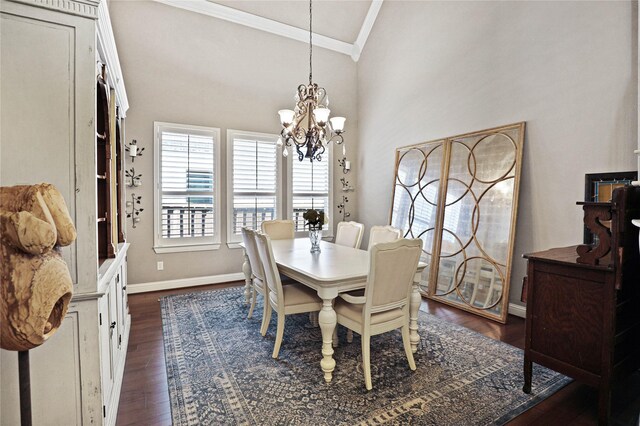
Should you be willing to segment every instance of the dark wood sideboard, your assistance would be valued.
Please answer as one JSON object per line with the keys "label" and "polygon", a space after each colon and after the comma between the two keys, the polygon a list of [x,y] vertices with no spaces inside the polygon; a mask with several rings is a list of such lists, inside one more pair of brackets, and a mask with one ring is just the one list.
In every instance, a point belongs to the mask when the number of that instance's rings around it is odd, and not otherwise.
{"label": "dark wood sideboard", "polygon": [[[526,330],[524,361],[524,392],[531,393],[532,361],[599,389],[598,417],[600,425],[609,423],[612,386],[616,379],[640,368],[640,255],[638,243],[638,228],[632,225],[631,220],[640,217],[640,187],[628,187],[615,189],[611,203],[581,203],[585,212],[585,223],[600,238],[597,246],[584,245],[552,249],[524,255],[528,260]],[[601,224],[610,220],[610,227]]]}

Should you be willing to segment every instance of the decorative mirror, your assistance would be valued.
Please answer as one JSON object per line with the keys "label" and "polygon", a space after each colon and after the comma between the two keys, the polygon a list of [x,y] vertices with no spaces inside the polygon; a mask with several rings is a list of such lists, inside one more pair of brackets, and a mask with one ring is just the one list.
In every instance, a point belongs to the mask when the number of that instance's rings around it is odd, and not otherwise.
{"label": "decorative mirror", "polygon": [[403,230],[405,237],[424,239],[422,260],[430,265],[423,273],[421,288],[423,295],[500,322],[506,322],[512,257],[525,122],[396,149],[396,169],[390,225]]}

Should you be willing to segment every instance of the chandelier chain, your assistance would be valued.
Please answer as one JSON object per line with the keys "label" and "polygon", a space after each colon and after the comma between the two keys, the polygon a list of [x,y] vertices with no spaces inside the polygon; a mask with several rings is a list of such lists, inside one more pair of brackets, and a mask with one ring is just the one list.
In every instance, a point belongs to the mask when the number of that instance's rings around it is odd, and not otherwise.
{"label": "chandelier chain", "polygon": [[312,40],[312,0],[310,0],[309,3],[309,14],[310,18],[309,27],[309,38],[310,42],[309,61],[309,84],[313,83],[312,82],[312,45],[313,47]]}

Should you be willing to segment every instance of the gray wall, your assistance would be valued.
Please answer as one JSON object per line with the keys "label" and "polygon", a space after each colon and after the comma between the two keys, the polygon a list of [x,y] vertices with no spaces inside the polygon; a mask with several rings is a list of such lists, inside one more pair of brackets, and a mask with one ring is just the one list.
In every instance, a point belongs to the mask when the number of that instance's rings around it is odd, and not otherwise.
{"label": "gray wall", "polygon": [[552,247],[578,244],[582,239],[582,211],[575,203],[583,198],[585,173],[634,170],[636,163],[633,153],[637,139],[637,9],[631,2],[406,2],[384,2],[358,66],[358,90],[360,150],[358,159],[360,182],[367,182],[359,187],[359,219],[368,226],[388,222],[394,169],[394,152],[397,147],[521,121],[527,121],[518,219],[510,299],[518,302],[526,266],[521,254]]}
{"label": "gray wall", "polygon": [[[132,243],[129,253],[129,281],[133,284],[241,272],[242,250],[226,248],[226,129],[233,129],[277,134],[280,129],[277,110],[293,107],[295,90],[300,83],[306,83],[308,78],[308,45],[288,39],[209,17],[148,1],[110,1],[110,13],[130,104],[126,122],[126,142],[136,139],[145,149],[144,155],[133,162],[136,172],[143,174],[143,185],[133,191],[143,197],[141,221],[135,230],[128,223],[128,240]],[[153,249],[153,121],[161,121],[221,128],[222,143],[222,215],[223,245],[216,251],[181,253],[156,255]],[[319,48],[314,48],[314,81],[326,88],[331,100],[332,115],[347,116],[346,138],[350,157],[357,155],[356,64],[347,56]],[[336,200],[339,194],[341,171],[335,166]],[[156,271],[156,263],[164,260],[164,271]]]}

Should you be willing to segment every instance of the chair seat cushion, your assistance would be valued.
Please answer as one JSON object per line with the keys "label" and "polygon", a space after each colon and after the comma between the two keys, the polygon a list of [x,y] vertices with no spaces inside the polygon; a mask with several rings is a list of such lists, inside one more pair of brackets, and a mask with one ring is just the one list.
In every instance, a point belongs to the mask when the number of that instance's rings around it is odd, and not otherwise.
{"label": "chair seat cushion", "polygon": [[[352,304],[340,299],[336,299],[334,308],[338,316],[342,316],[355,322],[362,323],[363,319],[363,313],[364,304]],[[371,325],[373,325],[397,319],[403,316],[403,312],[399,307],[388,311],[372,314],[371,321]]]}
{"label": "chair seat cushion", "polygon": [[318,296],[316,291],[299,283],[291,283],[287,285],[283,285],[283,294],[286,307],[287,306],[292,306],[313,303],[322,303],[322,300]]}

